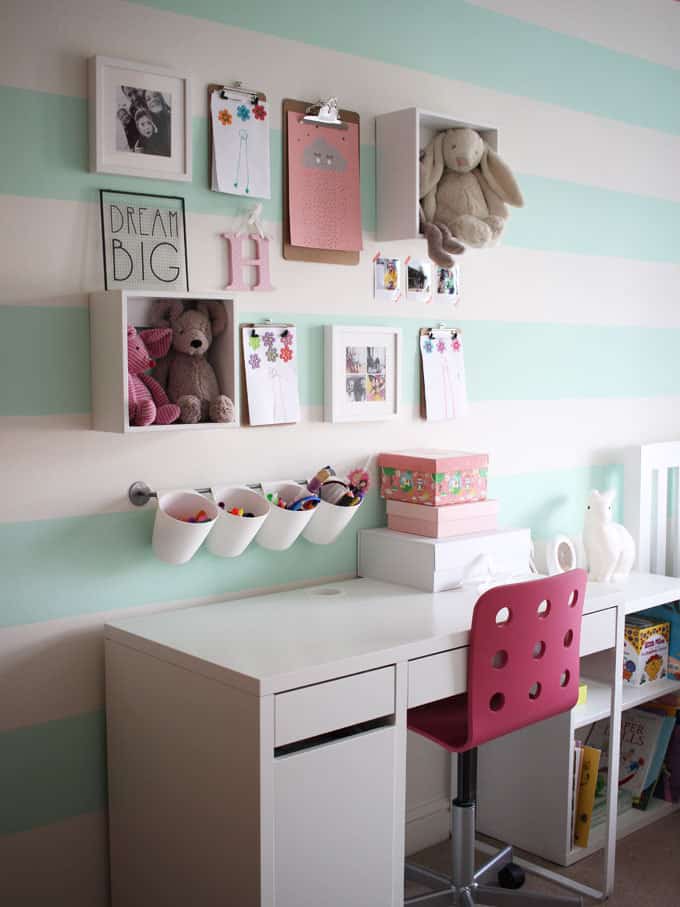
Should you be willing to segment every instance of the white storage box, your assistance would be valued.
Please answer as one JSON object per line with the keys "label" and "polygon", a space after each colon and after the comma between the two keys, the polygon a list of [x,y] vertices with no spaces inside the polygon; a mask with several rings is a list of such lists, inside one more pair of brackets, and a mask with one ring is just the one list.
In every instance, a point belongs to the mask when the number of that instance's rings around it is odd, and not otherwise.
{"label": "white storage box", "polygon": [[358,576],[414,587],[426,591],[436,592],[454,588],[464,581],[508,578],[528,573],[531,544],[529,528],[491,531],[440,539],[428,538],[382,529],[363,530],[359,532]]}

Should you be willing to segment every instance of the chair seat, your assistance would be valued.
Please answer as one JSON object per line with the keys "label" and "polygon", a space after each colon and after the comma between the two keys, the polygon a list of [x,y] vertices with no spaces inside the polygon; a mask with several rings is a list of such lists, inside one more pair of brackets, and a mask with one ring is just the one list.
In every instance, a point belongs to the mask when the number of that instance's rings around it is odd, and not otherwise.
{"label": "chair seat", "polygon": [[433,741],[451,752],[462,752],[472,747],[468,742],[468,728],[467,693],[465,693],[409,709],[407,715],[407,725],[409,729]]}

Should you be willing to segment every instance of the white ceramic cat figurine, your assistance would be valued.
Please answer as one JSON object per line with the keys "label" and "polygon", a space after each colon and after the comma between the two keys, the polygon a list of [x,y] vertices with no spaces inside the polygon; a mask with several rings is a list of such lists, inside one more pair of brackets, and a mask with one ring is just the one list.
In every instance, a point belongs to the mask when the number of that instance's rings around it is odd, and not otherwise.
{"label": "white ceramic cat figurine", "polygon": [[601,493],[596,490],[591,491],[585,513],[583,540],[588,562],[590,580],[598,582],[619,582],[629,575],[635,560],[635,543],[632,536],[623,525],[613,522],[612,505],[616,492],[612,489]]}

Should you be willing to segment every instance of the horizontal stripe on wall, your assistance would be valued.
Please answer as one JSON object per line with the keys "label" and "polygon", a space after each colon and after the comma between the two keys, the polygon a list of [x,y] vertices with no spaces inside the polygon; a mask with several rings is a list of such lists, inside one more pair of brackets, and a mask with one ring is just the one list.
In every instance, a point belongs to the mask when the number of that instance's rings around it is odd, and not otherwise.
{"label": "horizontal stripe on wall", "polygon": [[[7,418],[0,421],[3,440],[2,501],[0,523],[11,523],[84,516],[130,510],[126,491],[133,480],[144,480],[156,488],[181,488],[309,476],[329,460],[341,474],[367,462],[372,470],[377,452],[412,447],[488,451],[493,477],[552,470],[581,468],[618,461],[624,448],[674,437],[680,430],[680,394],[671,397],[501,401],[472,403],[465,418],[448,422],[427,422],[419,417],[419,407],[405,408],[404,418],[380,423],[336,424],[322,421],[322,407],[302,407],[300,424],[285,426],[260,426],[257,430],[196,432],[186,431],[119,436],[90,430],[90,415]],[[13,654],[0,646],[0,665],[4,651]],[[0,667],[0,689],[4,677]],[[44,462],[48,450],[49,466]]]}
{"label": "horizontal stripe on wall", "polygon": [[[279,253],[282,231],[280,222],[265,221],[264,228],[271,237],[270,270],[276,292],[262,296],[239,294],[241,305],[266,305],[271,314],[294,307],[301,312],[326,312],[360,316],[370,312],[391,321],[395,314],[435,320],[464,317],[485,320],[680,327],[680,308],[676,302],[680,289],[680,269],[676,264],[521,248],[502,245],[490,250],[468,250],[461,260],[463,292],[461,304],[454,308],[444,297],[436,297],[431,305],[408,299],[396,305],[373,300],[373,256],[383,246],[364,233],[365,253],[356,267],[321,265],[284,260]],[[40,305],[87,306],[87,289],[103,287],[98,208],[91,203],[0,195],[0,231],[3,235],[4,266],[0,292],[0,305]],[[187,218],[190,285],[198,289],[223,288],[229,280],[226,247],[221,235],[229,221],[222,215],[190,213]],[[402,260],[426,256],[424,239],[391,242],[382,250]],[[38,272],[26,268],[26,236],[41,252],[41,267]]]}
{"label": "horizontal stripe on wall", "polygon": [[86,412],[90,410],[89,311],[71,307],[3,307],[0,312],[0,415],[18,415]]}
{"label": "horizontal stripe on wall", "polygon": [[0,837],[0,902],[11,907],[44,907],[50,905],[61,907],[109,907],[110,901],[109,885],[107,814],[103,811],[80,815],[27,831]]}
{"label": "horizontal stripe on wall", "polygon": [[46,825],[65,818],[102,809],[106,804],[105,721],[103,711],[97,711],[2,733],[0,739],[0,835],[14,834],[38,826]]}
{"label": "horizontal stripe on wall", "polygon": [[189,599],[312,579],[316,577],[356,573],[356,529],[381,525],[381,505],[377,495],[371,495],[357,513],[350,528],[332,545],[316,546],[301,538],[289,552],[273,552],[251,545],[241,557],[230,559],[215,558],[203,547],[190,563],[178,568],[160,562],[153,556],[150,544],[155,510],[152,506],[140,511],[0,525],[0,537],[12,547],[4,549],[3,554],[13,569],[3,577],[3,607],[0,613],[0,627],[89,613],[126,608],[162,601]]}
{"label": "horizontal stripe on wall", "polygon": [[[185,197],[187,211],[234,216],[243,212],[244,199],[209,190],[207,119],[194,119],[194,178],[191,184],[89,173],[88,165],[87,104],[84,99],[4,87],[0,89],[0,120],[15,124],[3,143],[0,193],[95,202],[98,188],[124,189]],[[680,226],[680,203],[527,174],[518,174],[527,207],[513,212],[503,241],[508,245],[591,255],[609,255],[661,262],[680,262],[680,249],[674,239]],[[375,148],[371,145],[361,145],[362,219],[365,230],[375,230]],[[271,131],[272,199],[262,204],[265,218],[281,221],[281,132]],[[28,108],[33,112],[29,118],[23,114]]]}
{"label": "horizontal stripe on wall", "polygon": [[680,134],[680,109],[676,101],[680,90],[680,71],[601,47],[594,44],[456,0],[428,4],[425,15],[414,15],[413,5],[407,0],[392,2],[387,16],[381,6],[353,0],[338,5],[329,0],[315,4],[312,15],[307,0],[297,0],[274,6],[267,0],[253,0],[247,4],[231,0],[132,0],[143,5],[210,20],[346,52],[500,90],[631,123]]}
{"label": "horizontal stripe on wall", "polygon": [[[189,563],[178,568],[155,560],[150,546],[154,509],[0,525],[0,549],[11,568],[3,578],[4,605],[0,613],[0,626],[14,626],[70,616],[134,607],[157,602],[190,599],[303,580],[356,572],[356,530],[384,525],[384,506],[375,492],[370,494],[345,533],[333,545],[315,546],[302,539],[286,552],[270,552],[252,544],[240,558],[217,559],[203,548]],[[579,532],[581,527],[583,504],[590,487],[621,487],[621,467],[594,466],[589,468],[558,470],[508,476],[492,476],[490,494],[502,501],[504,526],[530,526],[539,536],[554,531]]]}
{"label": "horizontal stripe on wall", "polygon": [[[463,330],[469,400],[539,400],[604,397],[650,397],[676,394],[680,389],[680,360],[676,354],[680,344],[680,329],[459,320]],[[5,375],[23,377],[0,382],[0,416],[29,416],[88,412],[89,408],[89,310],[75,307],[0,306],[0,357]],[[282,317],[297,324],[299,343],[298,371],[301,403],[308,406],[323,404],[323,324],[383,325],[385,316],[369,317],[281,313]],[[402,400],[406,406],[418,402],[420,394],[419,332],[423,319],[391,317],[391,322],[401,327],[403,339]],[[26,367],[26,348],[16,343],[16,337],[31,337],[30,367]],[[259,320],[272,313],[242,311],[241,318]]]}
{"label": "horizontal stripe on wall", "polygon": [[[193,121],[193,180],[189,183],[94,173],[89,172],[88,105],[86,99],[0,86],[0,118],[7,117],[14,127],[3,139],[0,174],[0,193],[97,202],[99,188],[185,197],[186,210],[230,216],[241,215],[249,199],[211,191],[209,185],[208,119],[196,116]],[[375,223],[375,149],[371,144],[360,147],[362,218],[365,230],[373,230]],[[282,191],[281,132],[270,130],[271,178],[272,200],[262,200],[264,218],[280,221],[282,217]]]}

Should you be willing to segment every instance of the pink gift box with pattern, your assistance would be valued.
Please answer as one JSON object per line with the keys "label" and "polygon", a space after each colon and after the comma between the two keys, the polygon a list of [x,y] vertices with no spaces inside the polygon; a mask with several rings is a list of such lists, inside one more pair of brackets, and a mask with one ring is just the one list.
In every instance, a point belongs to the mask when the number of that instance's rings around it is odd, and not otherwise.
{"label": "pink gift box with pattern", "polygon": [[417,449],[382,453],[377,457],[381,475],[381,495],[386,499],[435,506],[443,506],[487,500],[488,454],[427,449]]}

